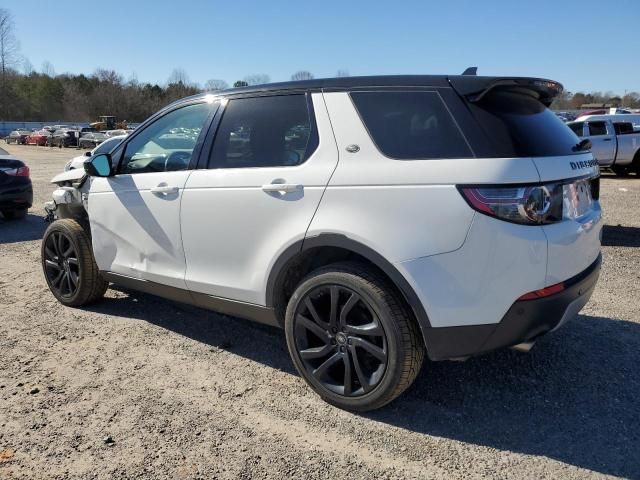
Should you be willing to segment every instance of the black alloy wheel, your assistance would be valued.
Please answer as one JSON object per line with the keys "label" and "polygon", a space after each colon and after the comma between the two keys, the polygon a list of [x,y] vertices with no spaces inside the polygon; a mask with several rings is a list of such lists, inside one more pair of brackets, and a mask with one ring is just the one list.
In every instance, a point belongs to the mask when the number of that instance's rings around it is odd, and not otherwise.
{"label": "black alloy wheel", "polygon": [[325,388],[337,394],[348,397],[357,397],[369,392],[378,385],[384,374],[387,364],[387,342],[384,330],[375,312],[359,294],[349,288],[338,285],[324,285],[316,288],[305,295],[303,301],[299,303],[295,319],[295,329],[296,347],[306,369]]}
{"label": "black alloy wheel", "polygon": [[81,279],[81,274],[79,266],[78,255],[74,245],[70,238],[61,232],[54,232],[46,238],[44,246],[44,260],[46,277],[51,289],[56,291],[61,297],[70,298],[77,292]]}
{"label": "black alloy wheel", "polygon": [[75,219],[65,218],[54,221],[46,230],[41,245],[41,260],[44,274],[49,288],[58,301],[67,306],[77,307],[94,302],[103,297],[108,287],[108,283],[101,276],[93,255],[88,225],[83,226]]}
{"label": "black alloy wheel", "polygon": [[424,344],[416,321],[400,295],[386,277],[368,265],[347,261],[327,265],[309,273],[297,286],[288,302],[285,315],[285,331],[288,348],[296,369],[312,389],[329,403],[345,410],[366,411],[378,408],[394,400],[412,384],[420,370],[425,353]]}

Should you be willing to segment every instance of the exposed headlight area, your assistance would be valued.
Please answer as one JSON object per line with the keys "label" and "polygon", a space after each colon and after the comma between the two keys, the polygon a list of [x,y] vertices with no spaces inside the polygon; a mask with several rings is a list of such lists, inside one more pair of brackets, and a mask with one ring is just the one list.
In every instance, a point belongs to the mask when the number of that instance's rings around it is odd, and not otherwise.
{"label": "exposed headlight area", "polygon": [[556,182],[532,185],[478,186],[459,186],[458,189],[472,208],[479,212],[502,220],[525,225],[540,225],[556,223],[568,219],[578,219],[588,214],[592,207],[593,202],[599,198],[599,177],[591,177],[561,182]]}

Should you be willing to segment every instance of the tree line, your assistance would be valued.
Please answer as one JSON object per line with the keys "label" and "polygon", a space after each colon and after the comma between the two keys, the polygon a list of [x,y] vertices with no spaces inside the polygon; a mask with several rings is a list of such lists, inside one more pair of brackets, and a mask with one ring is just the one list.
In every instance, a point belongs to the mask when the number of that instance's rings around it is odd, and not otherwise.
{"label": "tree line", "polygon": [[[118,119],[133,122],[141,121],[172,101],[201,92],[214,92],[230,88],[226,81],[218,79],[210,79],[203,86],[190,82],[185,71],[175,68],[164,85],[139,82],[135,77],[126,79],[114,70],[98,69],[92,75],[56,74],[50,64],[41,71],[20,72],[12,68],[7,68],[0,76],[0,120],[27,121],[43,121],[65,119],[71,121],[94,121],[101,115],[115,115]],[[235,82],[232,86],[239,87],[269,83],[270,79],[267,74],[253,74]],[[312,79],[313,75],[305,70],[292,75],[292,79]]]}
{"label": "tree line", "polygon": [[565,91],[555,99],[551,106],[552,109],[559,110],[577,110],[582,108],[586,105],[594,105],[615,107],[636,108],[640,108],[640,93],[636,92],[627,92],[622,96],[609,92],[592,92],[588,93],[580,92],[573,93],[568,91]]}

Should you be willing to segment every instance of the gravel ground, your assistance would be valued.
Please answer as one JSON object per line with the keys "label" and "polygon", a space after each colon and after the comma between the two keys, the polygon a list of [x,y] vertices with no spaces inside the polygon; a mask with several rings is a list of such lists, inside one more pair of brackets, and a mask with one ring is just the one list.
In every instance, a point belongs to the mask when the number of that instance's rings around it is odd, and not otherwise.
{"label": "gravel ground", "polygon": [[330,407],[313,394],[293,370],[281,331],[129,291],[112,288],[103,301],[87,309],[64,308],[47,290],[39,263],[39,241],[44,230],[42,203],[50,198],[50,179],[76,150],[2,145],[31,166],[35,192],[34,207],[25,221],[0,223],[0,477],[5,478],[407,478],[563,478],[640,477],[640,306],[640,179],[603,176],[601,201],[605,210],[604,267],[593,299],[573,323],[540,341],[529,354],[501,351],[464,362],[426,363],[415,385],[392,405],[371,414],[356,415]]}

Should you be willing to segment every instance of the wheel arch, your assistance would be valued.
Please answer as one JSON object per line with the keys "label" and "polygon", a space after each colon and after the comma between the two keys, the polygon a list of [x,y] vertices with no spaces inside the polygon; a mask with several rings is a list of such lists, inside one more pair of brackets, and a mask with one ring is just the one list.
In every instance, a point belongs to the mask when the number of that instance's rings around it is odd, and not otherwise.
{"label": "wheel arch", "polygon": [[274,309],[279,322],[283,323],[284,313],[288,299],[293,289],[306,274],[315,269],[333,262],[349,259],[362,261],[373,266],[387,278],[400,294],[406,305],[413,314],[417,321],[426,346],[426,332],[431,326],[425,310],[416,293],[409,283],[396,267],[373,249],[342,234],[322,234],[297,241],[284,250],[273,265],[268,277],[266,288],[266,306]]}

